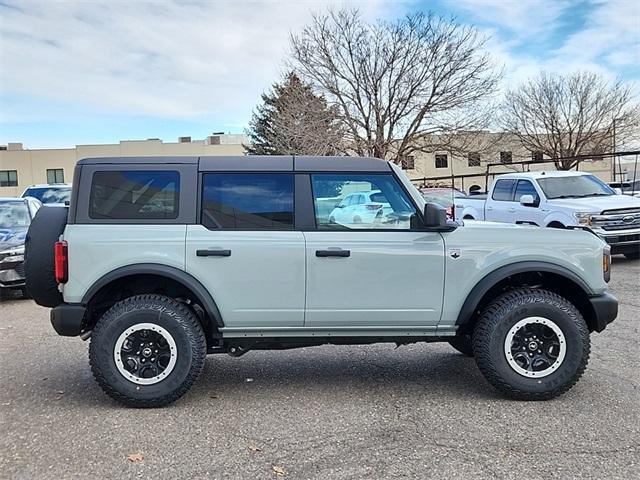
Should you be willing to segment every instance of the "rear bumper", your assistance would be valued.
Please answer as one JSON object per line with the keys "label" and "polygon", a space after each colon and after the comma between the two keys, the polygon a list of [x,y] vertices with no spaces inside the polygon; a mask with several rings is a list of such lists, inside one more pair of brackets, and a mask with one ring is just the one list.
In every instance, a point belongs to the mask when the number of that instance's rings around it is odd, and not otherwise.
{"label": "rear bumper", "polygon": [[595,331],[600,332],[604,330],[608,324],[612,322],[617,317],[618,311],[618,301],[613,295],[606,293],[605,294],[593,297],[589,299],[595,315]]}
{"label": "rear bumper", "polygon": [[51,308],[50,317],[53,328],[60,336],[77,336],[81,333],[86,312],[86,308],[84,306],[77,304],[64,304],[64,303],[52,309]]}

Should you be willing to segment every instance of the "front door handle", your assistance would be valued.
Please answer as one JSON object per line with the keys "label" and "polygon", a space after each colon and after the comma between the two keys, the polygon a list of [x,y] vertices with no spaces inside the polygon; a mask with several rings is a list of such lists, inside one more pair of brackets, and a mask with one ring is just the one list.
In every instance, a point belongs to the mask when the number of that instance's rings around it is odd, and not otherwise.
{"label": "front door handle", "polygon": [[508,211],[510,213],[515,213],[516,211],[516,209],[514,208],[509,208]]}
{"label": "front door handle", "polygon": [[196,251],[196,256],[201,257],[208,257],[212,256],[223,257],[227,257],[231,256],[231,250],[225,249],[200,249]]}
{"label": "front door handle", "polygon": [[315,255],[316,253],[316,257],[350,257],[350,250],[334,249],[330,249],[332,250],[316,250]]}

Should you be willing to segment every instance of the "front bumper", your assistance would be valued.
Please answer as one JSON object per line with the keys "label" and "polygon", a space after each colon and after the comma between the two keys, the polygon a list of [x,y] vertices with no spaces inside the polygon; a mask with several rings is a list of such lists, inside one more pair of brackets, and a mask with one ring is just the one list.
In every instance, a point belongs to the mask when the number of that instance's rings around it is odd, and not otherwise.
{"label": "front bumper", "polygon": [[77,304],[66,304],[64,303],[51,309],[50,316],[51,322],[54,329],[60,336],[77,336],[81,334],[83,330],[83,325],[86,309],[83,305]]}
{"label": "front bumper", "polygon": [[9,256],[0,259],[0,288],[20,288],[25,286],[24,260],[22,255],[13,257]]}
{"label": "front bumper", "polygon": [[604,330],[608,324],[612,322],[617,317],[618,311],[618,301],[613,295],[606,293],[590,298],[589,300],[593,309],[594,315],[594,330],[600,332]]}
{"label": "front bumper", "polygon": [[627,229],[623,230],[605,230],[601,228],[593,228],[593,231],[609,245],[610,245],[614,254],[621,253],[631,253],[636,251],[640,251],[640,228]]}

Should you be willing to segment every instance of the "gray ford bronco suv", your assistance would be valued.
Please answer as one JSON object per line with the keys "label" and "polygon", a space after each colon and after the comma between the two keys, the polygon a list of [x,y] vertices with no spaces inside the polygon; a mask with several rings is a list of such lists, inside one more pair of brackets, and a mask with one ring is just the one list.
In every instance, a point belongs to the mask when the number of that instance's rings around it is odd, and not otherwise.
{"label": "gray ford bronco suv", "polygon": [[481,372],[492,385],[511,399],[550,400],[571,388],[584,372],[590,352],[590,332],[600,332],[617,316],[617,301],[608,291],[610,248],[592,232],[579,229],[560,230],[492,223],[459,224],[447,221],[443,208],[426,202],[399,168],[379,159],[340,157],[177,157],[93,158],[81,160],[76,167],[69,207],[41,208],[28,231],[25,264],[28,288],[36,302],[51,309],[51,323],[58,334],[90,339],[89,358],[94,377],[107,394],[128,406],[155,407],[169,404],[186,393],[203,369],[206,354],[221,353],[239,356],[256,349],[285,349],[327,344],[447,342],[465,355],[474,356]]}

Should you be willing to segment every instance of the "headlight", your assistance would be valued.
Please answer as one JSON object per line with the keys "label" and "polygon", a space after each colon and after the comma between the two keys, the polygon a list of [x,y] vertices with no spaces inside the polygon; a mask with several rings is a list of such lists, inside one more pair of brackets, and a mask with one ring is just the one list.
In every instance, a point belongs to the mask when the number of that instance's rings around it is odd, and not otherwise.
{"label": "headlight", "polygon": [[597,213],[589,212],[574,212],[573,214],[578,224],[578,225],[585,226],[590,226],[591,224],[591,218],[593,215],[597,215]]}

